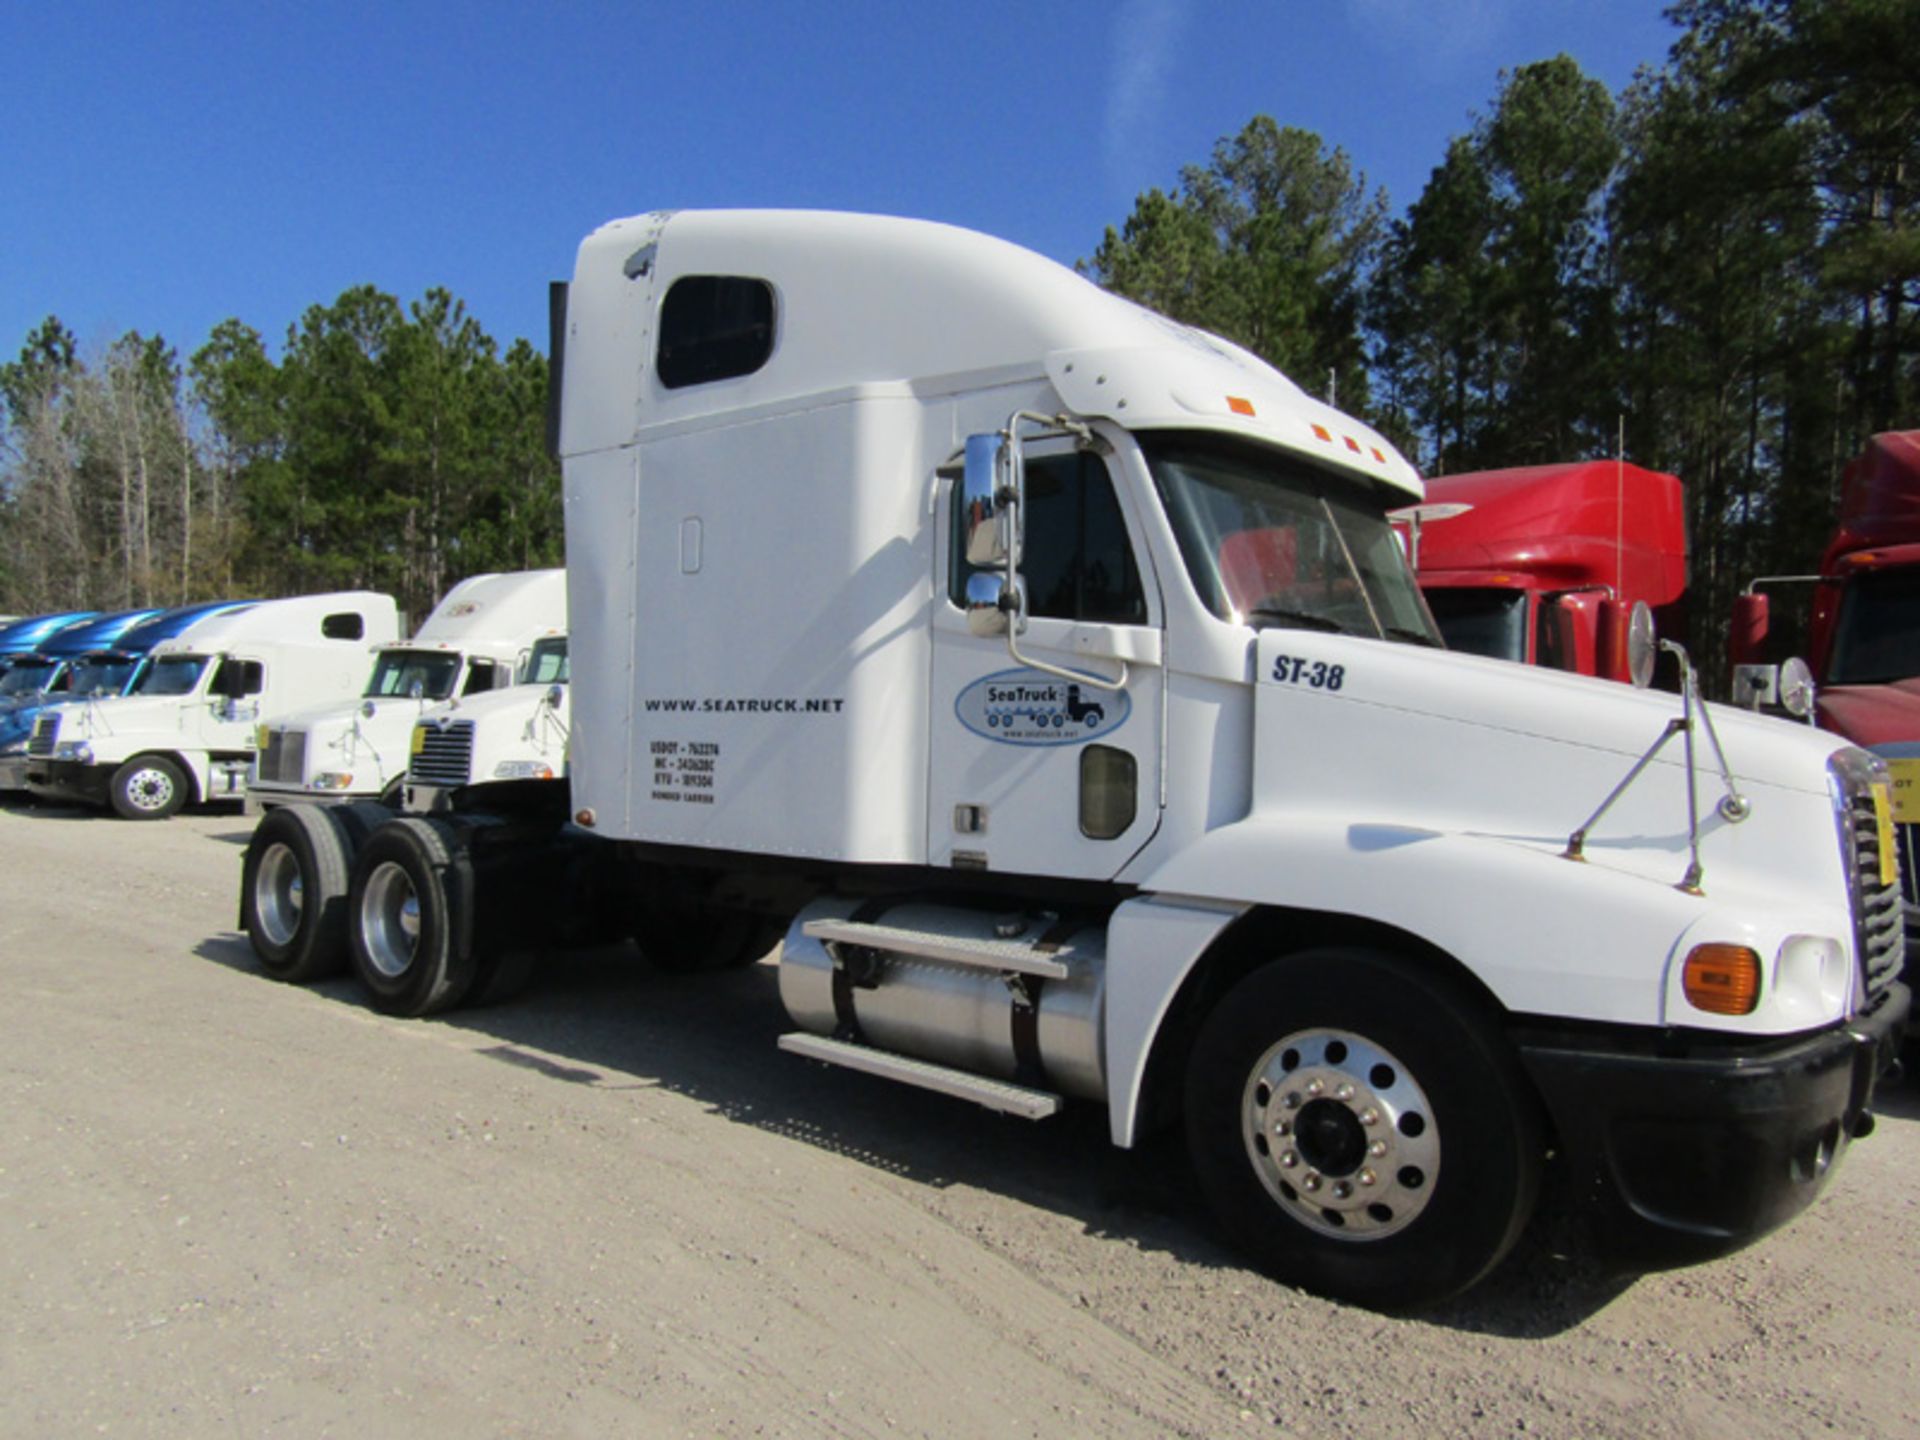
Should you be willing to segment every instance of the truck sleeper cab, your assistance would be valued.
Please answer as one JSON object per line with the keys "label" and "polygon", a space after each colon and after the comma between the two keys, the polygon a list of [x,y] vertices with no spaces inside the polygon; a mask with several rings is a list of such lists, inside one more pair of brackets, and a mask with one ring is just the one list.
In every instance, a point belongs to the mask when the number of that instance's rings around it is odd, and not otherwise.
{"label": "truck sleeper cab", "polygon": [[364,672],[366,645],[393,638],[398,615],[391,597],[362,591],[328,595],[293,597],[221,609],[195,619],[176,635],[153,644],[123,695],[48,706],[37,718],[27,748],[26,787],[39,796],[113,808],[124,819],[164,819],[186,804],[242,797],[260,720],[286,707],[349,692]]}
{"label": "truck sleeper cab", "polygon": [[570,826],[534,827],[485,811],[309,831],[346,893],[304,897],[297,924],[343,950],[380,1009],[425,1015],[487,991],[515,905],[502,883],[541,868],[546,911],[614,917],[658,965],[702,969],[757,960],[777,935],[787,1051],[1038,1119],[1076,1098],[1105,1105],[1116,1145],[1176,1123],[1222,1227],[1278,1277],[1375,1306],[1423,1304],[1476,1283],[1512,1246],[1549,1178],[1621,1248],[1670,1260],[1724,1253],[1809,1204],[1856,1130],[1909,1004],[1887,928],[1884,771],[1833,741],[1688,705],[1689,734],[1715,724],[1727,771],[1656,745],[1677,718],[1674,699],[1443,650],[1386,519],[1422,494],[1418,476],[1384,439],[1234,346],[1146,312],[1023,250],[949,227],[869,216],[678,211],[614,222],[585,241],[561,313],[560,415],[573,653]]}
{"label": "truck sleeper cab", "polygon": [[508,686],[537,638],[566,628],[565,572],[549,570],[471,576],[451,588],[409,641],[380,649],[360,698],[285,714],[260,729],[257,760],[245,803],[248,814],[293,801],[333,803],[378,797],[391,806],[399,803],[413,727],[426,707]]}

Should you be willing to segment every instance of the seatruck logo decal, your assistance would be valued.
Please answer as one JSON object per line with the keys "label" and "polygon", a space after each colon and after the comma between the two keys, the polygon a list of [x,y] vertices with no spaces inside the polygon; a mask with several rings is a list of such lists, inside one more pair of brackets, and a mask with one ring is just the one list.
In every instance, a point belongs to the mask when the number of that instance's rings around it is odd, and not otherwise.
{"label": "seatruck logo decal", "polygon": [[955,703],[956,716],[967,729],[990,740],[1019,745],[1078,745],[1117,729],[1129,718],[1131,701],[1125,691],[1110,691],[1028,669],[997,672],[974,682],[960,692]]}

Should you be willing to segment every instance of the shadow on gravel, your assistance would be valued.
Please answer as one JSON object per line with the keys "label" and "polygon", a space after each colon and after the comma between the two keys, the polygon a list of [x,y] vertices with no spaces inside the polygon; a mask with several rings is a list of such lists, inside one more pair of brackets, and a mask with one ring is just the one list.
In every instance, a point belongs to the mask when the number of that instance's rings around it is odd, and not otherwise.
{"label": "shadow on gravel", "polygon": [[[541,963],[539,983],[510,1002],[422,1021],[467,1031],[479,1041],[476,1054],[562,1084],[617,1090],[660,1086],[700,1101],[720,1116],[816,1147],[931,1188],[971,1187],[1076,1219],[1088,1234],[1172,1256],[1185,1264],[1220,1271],[1225,1284],[1261,1283],[1224,1244],[1216,1241],[1177,1136],[1161,1136],[1130,1152],[1110,1145],[1104,1110],[1080,1103],[1046,1124],[1028,1124],[958,1101],[811,1063],[776,1050],[776,1037],[790,1028],[779,1001],[776,969],[770,962],[710,975],[676,975],[656,969],[630,948],[555,953]],[[1634,1277],[1603,1274],[1566,1258],[1537,1224],[1498,1272],[1465,1298],[1406,1318],[1458,1330],[1514,1338],[1547,1338],[1576,1326],[1629,1289]],[[200,942],[200,957],[263,980],[245,936],[229,934]],[[313,987],[316,994],[354,1009],[367,1007],[358,983],[345,976]]]}
{"label": "shadow on gravel", "polygon": [[16,813],[32,816],[37,819],[56,820],[82,819],[107,814],[88,807],[37,798],[27,791],[15,792],[0,792],[0,808]]}
{"label": "shadow on gravel", "polygon": [[1877,1115],[1906,1120],[1920,1120],[1920,1052],[1920,1047],[1910,1038],[1906,1047],[1905,1070],[1901,1079],[1876,1091],[1872,1107]]}

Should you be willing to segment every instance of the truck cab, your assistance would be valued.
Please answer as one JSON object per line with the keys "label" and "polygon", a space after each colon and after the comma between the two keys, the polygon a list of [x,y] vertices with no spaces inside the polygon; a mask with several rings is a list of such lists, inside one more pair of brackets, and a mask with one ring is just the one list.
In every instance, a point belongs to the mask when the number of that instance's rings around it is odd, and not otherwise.
{"label": "truck cab", "polygon": [[365,592],[343,592],[259,602],[205,616],[151,647],[123,695],[51,705],[39,714],[27,747],[26,787],[39,796],[110,807],[125,818],[164,818],[188,803],[242,798],[260,721],[287,708],[350,692],[364,673],[366,646],[395,638],[398,614],[391,597]]}
{"label": "truck cab", "polygon": [[453,586],[410,640],[379,648],[360,697],[284,714],[261,726],[256,761],[245,801],[248,814],[293,801],[332,803],[378,797],[397,804],[408,763],[408,746],[416,722],[427,707],[509,686],[540,636],[566,628],[565,571],[557,569],[476,575]]}
{"label": "truck cab", "polygon": [[1624,627],[1634,604],[1647,604],[1659,634],[1683,634],[1687,557],[1683,493],[1677,477],[1615,460],[1594,461],[1483,471],[1427,478],[1425,502],[1413,511],[1417,532],[1416,570],[1422,590],[1450,649],[1627,681]]}
{"label": "truck cab", "polygon": [[[565,781],[570,730],[568,639],[563,632],[539,637],[525,654],[513,685],[467,698],[449,700],[422,713],[412,729],[404,794],[406,810],[432,814],[452,807],[456,795],[474,785]],[[569,812],[563,795],[556,803],[563,814]]]}
{"label": "truck cab", "polygon": [[949,226],[869,215],[691,211],[635,215],[589,235],[554,314],[572,656],[569,825],[478,812],[261,824],[242,873],[255,949],[269,973],[306,980],[348,963],[382,1011],[428,1015],[487,992],[509,921],[584,914],[613,920],[657,966],[697,971],[777,957],[788,1053],[1041,1121],[1075,1101],[1100,1106],[1118,1146],[1176,1127],[1222,1228],[1260,1264],[1294,1284],[1384,1307],[1428,1302],[1476,1283],[1510,1250],[1548,1182],[1622,1253],[1665,1264],[1726,1253],[1804,1209],[1856,1134],[1907,1018],[1882,762],[1834,739],[1675,697],[1444,649],[1388,518],[1425,497],[1419,474],[1377,431],[1313,398],[1243,348],[1146,311],[1021,248]]}

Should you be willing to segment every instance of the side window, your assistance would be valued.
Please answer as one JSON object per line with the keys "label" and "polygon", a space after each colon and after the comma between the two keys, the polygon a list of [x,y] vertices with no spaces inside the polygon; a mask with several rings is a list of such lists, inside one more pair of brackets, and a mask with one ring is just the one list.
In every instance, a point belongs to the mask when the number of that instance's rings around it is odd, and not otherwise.
{"label": "side window", "polygon": [[727,276],[685,276],[672,283],[661,305],[656,369],[663,386],[679,388],[751,374],[761,368],[771,356],[774,339],[774,300],[772,286],[764,280]]}
{"label": "side window", "polygon": [[[1091,453],[1075,452],[1028,460],[1025,469],[1026,507],[1022,564],[1028,612],[1032,616],[1108,623],[1143,624],[1147,621],[1146,599],[1120,508],[1103,462]],[[963,609],[966,581],[971,569],[964,560],[958,492],[955,488],[950,596]]]}
{"label": "side window", "polygon": [[324,616],[322,623],[322,635],[326,639],[356,641],[364,638],[365,630],[364,616],[357,612],[341,612]]}
{"label": "side window", "polygon": [[469,676],[462,693],[468,695],[480,693],[496,688],[496,663],[488,659],[476,658],[471,661]]}

